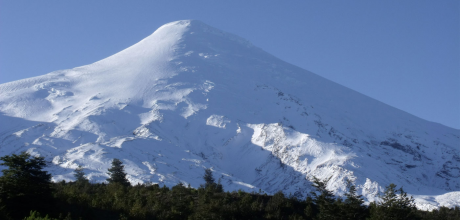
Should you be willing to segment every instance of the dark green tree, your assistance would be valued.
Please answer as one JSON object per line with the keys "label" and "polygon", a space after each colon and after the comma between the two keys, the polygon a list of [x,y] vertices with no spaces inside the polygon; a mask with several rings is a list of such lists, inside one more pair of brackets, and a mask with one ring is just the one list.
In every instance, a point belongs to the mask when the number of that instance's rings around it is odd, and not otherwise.
{"label": "dark green tree", "polygon": [[221,179],[219,177],[218,183],[215,182],[215,178],[213,176],[212,171],[209,167],[208,169],[205,169],[205,173],[203,177],[204,181],[205,179],[205,184],[204,188],[212,192],[223,192],[223,187],[221,183]]}
{"label": "dark green tree", "polygon": [[89,182],[88,179],[85,178],[84,168],[80,165],[74,170],[74,176],[76,180],[75,182],[78,184],[88,183]]}
{"label": "dark green tree", "polygon": [[218,182],[216,186],[216,192],[224,192],[223,185],[221,183],[221,177],[220,179],[219,177]]}
{"label": "dark green tree", "polygon": [[370,211],[370,220],[389,220],[418,219],[416,212],[415,203],[413,197],[408,197],[406,192],[401,188],[396,190],[396,185],[392,183],[388,186],[386,188],[383,195],[379,196],[381,201],[377,203],[371,204]]}
{"label": "dark green tree", "polygon": [[267,214],[264,216],[268,219],[282,219],[284,215],[285,217],[289,216],[289,215],[292,210],[290,210],[291,206],[292,206],[289,201],[289,199],[285,197],[282,191],[279,191],[273,195],[267,203],[265,210]]}
{"label": "dark green tree", "polygon": [[18,155],[14,154],[6,156],[0,158],[4,162],[0,164],[7,167],[7,169],[2,170],[3,176],[0,177],[0,208],[3,209],[3,213],[9,213],[10,217],[14,219],[22,218],[28,215],[31,210],[38,210],[47,212],[52,205],[51,175],[42,169],[48,165],[43,157],[32,157],[28,152],[23,152]]}
{"label": "dark green tree", "polygon": [[205,188],[213,187],[215,184],[215,180],[213,176],[212,171],[209,167],[208,169],[205,169],[205,173],[203,177],[203,178],[205,181]]}
{"label": "dark green tree", "polygon": [[120,184],[124,186],[130,186],[130,183],[126,177],[127,174],[125,173],[123,164],[119,159],[115,158],[112,161],[112,167],[108,169],[108,173],[110,176],[111,177],[106,180],[110,183],[116,183]]}
{"label": "dark green tree", "polygon": [[313,202],[317,205],[318,209],[318,213],[315,219],[323,219],[328,220],[337,219],[341,219],[339,207],[337,206],[335,197],[331,190],[327,190],[327,185],[331,177],[324,180],[320,180],[314,176],[312,185],[316,191],[312,191],[311,193],[313,197]]}
{"label": "dark green tree", "polygon": [[346,198],[342,207],[343,209],[342,214],[344,218],[345,219],[354,220],[365,219],[367,215],[367,209],[365,205],[364,207],[364,200],[361,195],[357,194],[356,186],[349,180],[347,180],[347,187],[348,191],[345,194]]}
{"label": "dark green tree", "polygon": [[314,204],[313,199],[309,194],[306,198],[305,203],[304,215],[306,216],[308,220],[314,219],[313,218],[316,214],[316,206]]}

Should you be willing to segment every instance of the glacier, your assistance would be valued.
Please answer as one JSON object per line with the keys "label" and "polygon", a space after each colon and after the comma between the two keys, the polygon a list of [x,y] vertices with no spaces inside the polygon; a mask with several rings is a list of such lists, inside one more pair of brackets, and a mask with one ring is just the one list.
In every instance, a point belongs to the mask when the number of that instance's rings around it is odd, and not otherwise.
{"label": "glacier", "polygon": [[374,201],[387,184],[395,183],[414,197],[418,208],[428,210],[441,206],[460,206],[460,130],[424,120],[371,98],[276,58],[242,38],[209,26],[197,20],[183,20],[166,24],[138,43],[116,54],[92,64],[71,69],[55,71],[46,75],[0,84],[0,156],[26,151],[33,155],[43,156],[51,163],[47,169],[53,176],[53,181],[73,181],[73,170],[80,165],[84,167],[88,179],[93,182],[105,182],[112,158],[123,160],[131,184],[153,183],[170,186],[182,183],[198,188],[203,182],[204,168],[211,168],[216,178],[220,180],[226,190],[262,191],[268,193],[284,192],[304,199],[311,188],[310,181],[313,176],[323,179],[331,178],[327,187],[338,195],[343,195],[347,180],[353,181],[368,203]]}

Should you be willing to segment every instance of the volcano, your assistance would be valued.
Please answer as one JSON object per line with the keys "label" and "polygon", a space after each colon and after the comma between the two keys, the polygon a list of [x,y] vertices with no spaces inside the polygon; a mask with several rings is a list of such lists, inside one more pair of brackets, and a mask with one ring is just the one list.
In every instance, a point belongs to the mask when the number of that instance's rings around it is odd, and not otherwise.
{"label": "volcano", "polygon": [[52,163],[47,169],[53,176],[53,181],[73,181],[73,170],[80,165],[84,167],[89,181],[104,182],[108,176],[107,171],[114,157],[123,161],[130,183],[154,183],[171,187],[181,182],[196,188],[203,183],[204,168],[211,168],[215,178],[220,180],[226,190],[262,191],[269,193],[280,191],[302,198],[311,190],[310,181],[313,177],[324,179],[331,178],[327,187],[342,196],[346,189],[346,181],[351,179],[368,202],[375,200],[384,187],[392,183],[402,187],[416,199],[418,208],[431,209],[442,205],[449,206],[460,205],[460,130],[424,120],[390,106],[276,58],[242,38],[217,29],[195,20],[183,20],[166,24],[138,43],[116,54],[92,64],[7,83],[0,85],[0,156],[26,151],[33,155],[43,156]]}

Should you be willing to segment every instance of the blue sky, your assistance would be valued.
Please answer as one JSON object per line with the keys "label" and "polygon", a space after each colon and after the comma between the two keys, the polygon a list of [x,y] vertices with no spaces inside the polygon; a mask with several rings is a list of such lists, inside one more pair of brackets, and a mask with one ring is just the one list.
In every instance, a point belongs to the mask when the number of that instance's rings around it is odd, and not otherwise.
{"label": "blue sky", "polygon": [[432,1],[416,0],[394,1],[390,0],[382,1],[305,1],[298,0],[286,1],[262,0],[240,1],[196,0],[120,1],[90,1],[86,0],[72,1],[26,1],[20,0],[12,1],[0,0],[0,83],[41,75],[57,70],[71,68],[92,63],[128,47],[154,32],[159,26],[172,21],[186,19],[197,19],[217,28],[240,36],[247,39],[257,46],[284,60],[395,107],[422,118],[460,129],[460,1],[454,0]]}

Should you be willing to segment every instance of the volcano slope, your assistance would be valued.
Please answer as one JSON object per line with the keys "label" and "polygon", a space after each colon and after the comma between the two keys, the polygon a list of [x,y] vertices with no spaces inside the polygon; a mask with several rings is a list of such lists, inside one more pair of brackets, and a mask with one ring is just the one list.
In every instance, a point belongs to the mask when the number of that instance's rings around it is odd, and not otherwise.
{"label": "volcano slope", "polygon": [[442,205],[447,206],[460,205],[460,130],[429,122],[392,107],[274,57],[241,38],[214,28],[196,20],[184,20],[166,24],[138,43],[112,56],[92,64],[0,85],[0,156],[27,151],[32,154],[46,157],[53,164],[48,168],[53,176],[53,181],[73,180],[72,172],[79,165],[83,166],[90,181],[103,182],[108,176],[107,171],[113,158],[120,158],[125,165],[131,184],[150,182],[172,186],[180,182],[196,187],[203,183],[203,168],[212,168],[215,178],[220,179],[226,190],[264,191],[272,194],[280,190],[304,198],[310,190],[310,181],[313,176],[323,179],[331,178],[328,187],[338,195],[344,194],[347,179],[352,180],[368,201],[373,201],[386,185],[394,183],[415,197],[419,208],[430,209]]}

